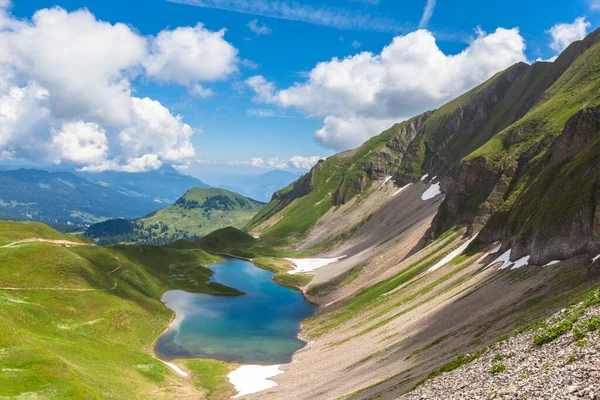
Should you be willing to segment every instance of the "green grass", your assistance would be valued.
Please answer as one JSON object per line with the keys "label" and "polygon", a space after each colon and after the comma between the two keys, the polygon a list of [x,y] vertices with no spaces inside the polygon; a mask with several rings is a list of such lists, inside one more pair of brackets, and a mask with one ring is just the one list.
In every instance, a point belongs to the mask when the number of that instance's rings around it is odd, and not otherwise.
{"label": "green grass", "polygon": [[[72,288],[64,291],[48,290],[0,290],[0,371],[0,397],[26,396],[48,399],[155,399],[179,398],[195,390],[198,398],[211,391],[211,382],[199,389],[185,383],[165,365],[151,357],[154,342],[167,326],[173,314],[160,300],[164,290],[180,289],[202,292],[209,290],[216,294],[239,294],[234,289],[218,286],[190,285],[188,280],[179,281],[170,279],[172,274],[188,274],[191,280],[210,277],[210,271],[204,268],[216,259],[200,250],[163,249],[146,246],[104,248],[100,247],[69,247],[40,243],[31,243],[0,249],[0,287],[12,286],[26,289],[35,286]],[[61,239],[65,236],[36,224],[20,224],[0,222],[0,237],[11,242],[18,238],[35,237]],[[98,289],[91,291],[78,291],[73,289]],[[216,380],[221,371],[213,373]],[[194,375],[194,379],[203,382],[200,377]]]}
{"label": "green grass", "polygon": [[184,362],[186,369],[193,373],[195,385],[199,389],[203,389],[207,391],[207,399],[212,400],[229,399],[235,394],[235,390],[226,377],[226,376],[232,369],[231,365],[221,361],[213,360],[188,360]]}
{"label": "green grass", "polygon": [[406,359],[407,360],[431,348],[439,344],[449,337],[449,335],[445,335],[436,339],[430,343],[420,348],[409,355]]}
{"label": "green grass", "polygon": [[348,161],[339,155],[335,155],[320,163],[311,171],[312,190],[307,195],[298,198],[281,208],[283,200],[277,199],[268,204],[263,211],[259,212],[245,229],[249,230],[259,225],[270,218],[276,218],[280,220],[261,232],[261,241],[279,246],[288,245],[302,238],[311,227],[326,213],[333,207],[333,199],[343,180],[348,168]]}
{"label": "green grass", "polygon": [[[204,236],[214,231],[228,226],[242,228],[260,211],[265,204],[224,189],[195,187],[191,189],[174,204],[132,221],[128,227],[122,226],[118,227],[111,221],[92,226],[88,231],[88,236],[98,240],[103,244],[110,244],[124,242],[163,244],[182,238],[196,239]],[[114,227],[108,226],[112,223]]]}
{"label": "green grass", "polygon": [[[263,203],[244,197],[236,193],[222,189],[210,188],[192,188],[180,199],[173,205],[153,213],[146,217],[137,220],[141,225],[140,229],[145,230],[149,229],[158,233],[158,236],[172,234],[174,230],[184,232],[189,236],[203,236],[215,230],[229,226],[240,228],[244,227],[250,220],[262,207]],[[162,233],[164,225],[170,228]]]}
{"label": "green grass", "polygon": [[291,274],[286,273],[293,268],[291,262],[280,258],[260,257],[253,260],[253,263],[258,267],[275,273],[272,277],[273,281],[280,285],[288,288],[297,289],[301,288],[309,284],[312,279],[312,276],[303,274]]}
{"label": "green grass", "polygon": [[89,242],[79,236],[60,233],[42,223],[33,222],[0,221],[0,246],[6,245],[19,240],[31,238],[42,238],[54,240],[67,240],[77,242]]}
{"label": "green grass", "polygon": [[495,375],[498,374],[502,373],[506,371],[506,366],[503,364],[496,364],[492,366],[490,370],[491,374]]}

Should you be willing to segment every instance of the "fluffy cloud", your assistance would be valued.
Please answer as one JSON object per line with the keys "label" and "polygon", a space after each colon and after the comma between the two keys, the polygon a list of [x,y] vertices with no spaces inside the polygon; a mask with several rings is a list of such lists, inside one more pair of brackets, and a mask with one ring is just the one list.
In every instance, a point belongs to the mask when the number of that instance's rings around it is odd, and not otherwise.
{"label": "fluffy cloud", "polygon": [[333,115],[328,115],[324,120],[323,127],[315,132],[315,138],[320,142],[334,149],[343,149],[357,147],[366,141],[372,136],[380,133],[398,121],[394,119],[361,117],[337,117]]}
{"label": "fluffy cloud", "polygon": [[318,161],[322,159],[322,157],[318,156],[306,157],[298,156],[294,156],[289,160],[290,164],[296,168],[301,169],[309,169],[313,167]]}
{"label": "fluffy cloud", "polygon": [[160,32],[152,42],[150,56],[144,63],[148,76],[160,81],[177,83],[183,85],[190,86],[200,81],[212,81],[226,78],[237,70],[238,56],[238,50],[224,39],[225,29],[215,32],[205,29],[202,24],[198,24],[194,27],[179,27],[172,31],[166,30]]}
{"label": "fluffy cloud", "polygon": [[265,161],[261,158],[252,158],[251,162],[250,160],[250,165],[254,167],[261,167],[265,165]]}
{"label": "fluffy cloud", "polygon": [[275,93],[276,89],[274,82],[268,82],[262,75],[258,75],[248,78],[245,83],[255,92],[255,96],[253,100],[260,103],[276,103],[278,99]]}
{"label": "fluffy cloud", "polygon": [[57,151],[58,161],[63,160],[68,160],[80,164],[92,164],[97,165],[103,163],[107,157],[109,148],[106,133],[100,126],[95,123],[86,123],[82,121],[67,123],[63,125],[62,130],[52,137],[52,142]]}
{"label": "fluffy cloud", "polygon": [[48,90],[51,94],[48,105],[54,115],[61,118],[70,118],[82,116],[104,123],[125,123],[129,122],[130,96],[130,84],[127,78],[146,56],[146,39],[133,32],[129,27],[123,24],[112,25],[98,20],[87,10],[81,10],[70,13],[60,8],[39,10],[34,14],[31,23],[14,24],[14,29],[0,32],[0,59],[4,61],[4,69],[15,70],[26,81],[32,80]]}
{"label": "fluffy cloud", "polygon": [[182,122],[182,116],[173,116],[169,111],[157,101],[146,98],[142,99],[133,97],[133,121],[131,125],[121,131],[118,136],[121,153],[133,157],[137,157],[143,154],[153,154],[158,156],[163,160],[171,162],[184,160],[195,156],[195,151],[189,140],[194,132],[190,126]]}
{"label": "fluffy cloud", "polygon": [[32,83],[24,87],[13,87],[7,90],[0,98],[0,149],[6,154],[17,154],[17,148],[22,148],[28,153],[34,156],[33,152],[39,150],[31,147],[39,142],[34,139],[35,132],[39,129],[44,129],[50,115],[50,111],[45,104],[49,101],[49,91],[34,83]]}
{"label": "fluffy cloud", "polygon": [[254,102],[276,104],[283,107],[294,107],[310,116],[325,119],[325,126],[316,133],[316,139],[331,148],[342,150],[358,145],[365,139],[378,133],[391,122],[401,120],[438,106],[463,93],[502,70],[517,62],[526,60],[524,40],[517,29],[498,28],[494,33],[488,34],[480,31],[477,38],[463,51],[454,55],[444,54],[439,48],[431,31],[421,30],[397,37],[378,54],[364,52],[342,59],[337,58],[317,64],[310,72],[307,80],[282,90],[276,90],[275,84],[260,76],[251,77],[245,82],[255,93]]}
{"label": "fluffy cloud", "polygon": [[550,45],[551,48],[558,53],[562,52],[565,49],[574,41],[583,39],[586,35],[588,30],[591,25],[584,17],[579,17],[572,23],[561,23],[555,25],[548,31],[552,37],[552,41]]}
{"label": "fluffy cloud", "polygon": [[125,24],[113,24],[97,20],[93,14],[84,9],[72,12],[56,7],[37,11],[30,20],[17,20],[8,11],[9,2],[0,0],[0,153],[2,157],[41,162],[73,163],[88,171],[117,170],[134,172],[157,168],[164,162],[184,163],[196,154],[190,140],[195,131],[156,100],[132,97],[132,86],[138,76],[144,75],[152,79],[187,86],[190,93],[202,97],[212,96],[212,91],[199,83],[225,78],[237,69],[237,50],[223,39],[224,30],[212,32],[199,25],[162,31],[155,38],[142,36]]}

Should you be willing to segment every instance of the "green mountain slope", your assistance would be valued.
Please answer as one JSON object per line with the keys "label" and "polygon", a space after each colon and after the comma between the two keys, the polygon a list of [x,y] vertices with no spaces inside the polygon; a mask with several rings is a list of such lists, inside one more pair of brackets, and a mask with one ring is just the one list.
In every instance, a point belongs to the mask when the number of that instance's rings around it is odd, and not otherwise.
{"label": "green mountain slope", "polygon": [[[153,342],[167,326],[173,314],[159,299],[165,290],[178,289],[194,292],[234,295],[240,292],[215,283],[206,283],[212,272],[205,267],[219,259],[200,250],[179,250],[146,246],[111,247],[63,245],[33,241],[0,248],[0,370],[0,398],[86,399],[121,399],[204,398],[211,391],[200,383],[216,379],[230,394],[232,389],[224,376],[229,368],[219,362],[191,360],[176,363],[192,372],[192,379],[183,379],[162,363],[152,357]],[[0,223],[0,246],[24,239],[82,241],[76,237],[60,234],[43,225],[6,222]]]}
{"label": "green mountain slope", "polygon": [[113,220],[93,225],[85,232],[88,238],[95,239],[104,244],[112,244],[122,242],[129,242],[163,244],[184,238],[189,239],[197,239],[215,230],[229,226],[241,228],[261,209],[264,204],[254,200],[223,189],[211,188],[199,188],[195,187],[187,191],[185,195],[176,201],[173,205],[154,212],[145,217],[131,221],[119,220]]}
{"label": "green mountain slope", "polygon": [[[532,261],[544,263],[556,258],[564,259],[579,253],[598,250],[594,231],[595,188],[597,184],[596,165],[596,141],[598,132],[598,113],[600,81],[600,32],[596,31],[584,40],[573,44],[555,61],[561,65],[571,61],[568,69],[546,90],[538,103],[520,119],[498,133],[485,144],[462,160],[442,181],[442,187],[448,194],[433,225],[436,235],[451,226],[466,225],[472,231],[482,231],[478,241],[485,242],[501,240],[504,244],[504,249],[515,248],[512,257],[532,256]],[[570,239],[557,247],[557,232]],[[461,183],[466,179],[472,180],[470,188]]]}
{"label": "green mountain slope", "polygon": [[[454,226],[470,226],[469,232],[480,229],[494,210],[511,197],[506,188],[522,190],[523,186],[509,175],[518,169],[516,160],[522,155],[537,160],[562,130],[569,118],[583,107],[591,107],[596,104],[600,74],[598,70],[599,32],[595,32],[583,41],[574,43],[553,63],[540,62],[530,65],[519,63],[496,75],[486,82],[438,109],[405,121],[374,137],[357,149],[335,155],[320,163],[300,179],[274,195],[273,199],[251,220],[246,229],[264,240],[281,245],[290,245],[305,237],[325,214],[345,204],[356,205],[373,193],[373,182],[390,176],[398,187],[417,182],[425,174],[441,177],[443,192],[448,193],[434,224],[434,238]],[[505,190],[498,189],[497,184],[505,184]]]}

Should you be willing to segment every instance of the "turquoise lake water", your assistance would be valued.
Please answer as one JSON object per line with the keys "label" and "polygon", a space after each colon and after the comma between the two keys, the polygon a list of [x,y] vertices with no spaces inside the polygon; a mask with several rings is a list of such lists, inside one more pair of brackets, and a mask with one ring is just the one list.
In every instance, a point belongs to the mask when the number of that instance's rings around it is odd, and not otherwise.
{"label": "turquoise lake water", "polygon": [[300,292],[279,286],[270,279],[273,273],[258,268],[248,261],[229,258],[224,262],[209,266],[215,273],[210,280],[238,289],[248,294],[236,297],[201,294],[194,294],[178,290],[165,293],[162,300],[171,309],[176,312],[176,317],[166,333],[158,340],[155,351],[163,359],[172,359],[182,357],[211,358],[230,362],[234,361],[251,364],[281,364],[290,362],[293,352],[303,347],[305,343],[297,338],[302,320],[316,312],[316,307],[308,302]]}

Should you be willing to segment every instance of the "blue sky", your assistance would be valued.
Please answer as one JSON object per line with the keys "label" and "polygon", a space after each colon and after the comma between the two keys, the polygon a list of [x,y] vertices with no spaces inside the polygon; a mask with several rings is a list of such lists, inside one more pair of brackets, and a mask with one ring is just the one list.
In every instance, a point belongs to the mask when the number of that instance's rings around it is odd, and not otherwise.
{"label": "blue sky", "polygon": [[[97,21],[126,24],[140,37],[155,37],[163,30],[172,31],[180,27],[193,27],[201,22],[210,33],[226,29],[223,38],[237,52],[232,71],[222,76],[198,79],[198,84],[212,95],[206,97],[190,95],[191,85],[159,74],[125,75],[133,97],[154,99],[197,132],[189,140],[195,150],[195,155],[170,157],[156,150],[156,160],[144,163],[142,169],[155,167],[160,163],[179,165],[190,173],[202,176],[216,169],[244,173],[282,167],[294,170],[304,169],[319,156],[323,157],[358,144],[392,122],[439,105],[516,61],[548,59],[556,55],[562,44],[596,28],[600,20],[600,10],[589,0],[553,1],[483,1],[468,0],[448,1],[338,0],[326,2],[307,0],[294,2],[258,0],[208,0],[148,1],[16,0],[8,7],[12,19],[29,21],[37,10],[57,6],[69,13],[85,7]],[[495,34],[497,28],[518,28],[518,32],[496,35],[502,45],[488,43],[485,51],[498,54],[499,62],[480,64],[482,56],[472,56],[459,62],[474,66],[480,74],[453,72],[456,76],[430,85],[427,75],[402,82],[396,74],[412,74],[411,59],[401,59],[410,47],[428,48],[427,60],[436,60],[439,54],[450,56],[468,49],[477,38]],[[103,160],[90,168],[134,168],[129,160],[141,155],[145,144],[136,147],[138,152],[120,156],[117,150],[103,148]],[[397,37],[414,34],[421,26],[435,38],[437,49],[428,44],[429,35],[412,36],[399,46],[395,57],[381,65],[376,57]],[[308,76],[318,63],[355,56],[363,51],[373,54],[349,69],[334,63],[323,65],[324,81],[318,82]],[[86,167],[86,161],[70,154],[63,148],[51,162]],[[5,154],[6,162],[27,160],[19,151],[19,142],[9,143]],[[331,83],[339,75],[345,75],[356,86],[348,93]],[[421,78],[431,94],[421,99],[416,92],[421,87],[404,88]],[[80,117],[70,113],[68,121],[99,124],[88,113]],[[374,81],[392,80],[399,83],[388,91],[389,83],[371,91]],[[57,120],[52,120],[53,137],[47,141],[56,144]],[[435,76],[437,69],[422,69],[417,62],[414,69]],[[111,147],[111,128],[107,126],[105,147]],[[549,29],[560,23],[567,24],[553,36]],[[251,85],[248,80],[258,75],[264,80]],[[384,72],[394,70],[395,62],[403,65],[401,72]],[[411,102],[403,102],[400,97],[420,98]],[[96,141],[93,157],[103,145]],[[422,18],[428,3],[430,18]],[[202,59],[202,63],[210,64],[214,59]],[[374,96],[368,105],[363,98]],[[64,139],[70,131],[63,127]],[[378,103],[388,104],[379,111]],[[299,87],[289,92],[296,82]],[[526,48],[519,47],[521,39]]]}

